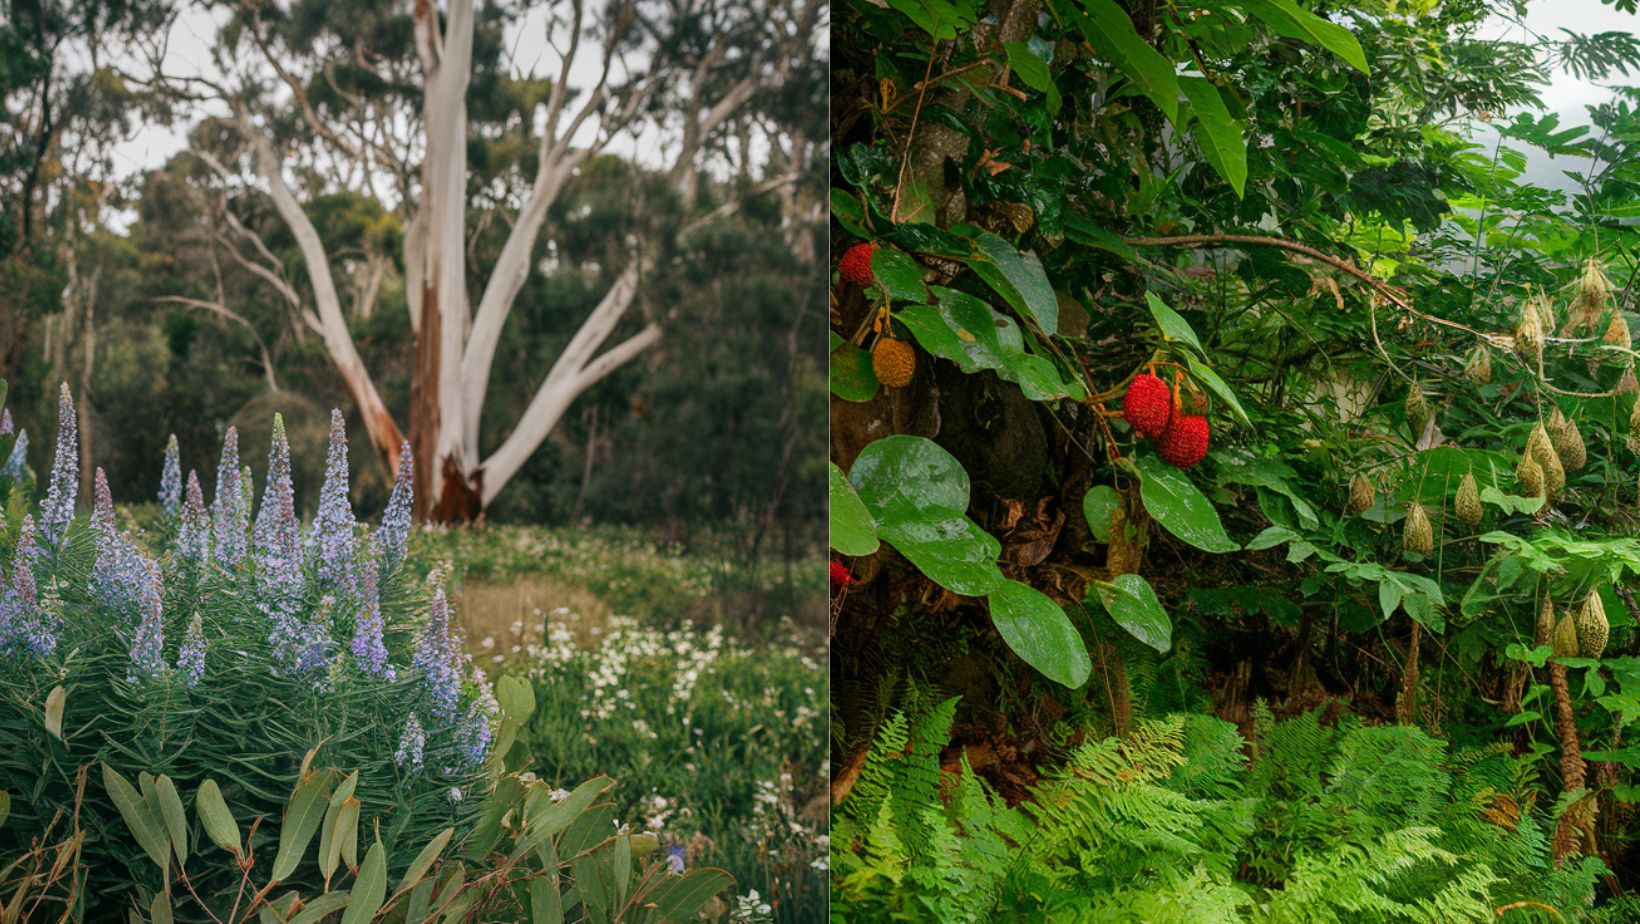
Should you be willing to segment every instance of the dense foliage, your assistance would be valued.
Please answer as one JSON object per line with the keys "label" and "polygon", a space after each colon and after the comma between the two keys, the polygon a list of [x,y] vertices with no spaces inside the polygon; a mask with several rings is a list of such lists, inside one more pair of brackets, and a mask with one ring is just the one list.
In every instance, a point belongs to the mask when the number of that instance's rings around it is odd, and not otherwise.
{"label": "dense foliage", "polygon": [[[1621,32],[1524,43],[1482,37],[1491,8],[1470,2],[1301,5],[1283,0],[1240,0],[1183,6],[1097,0],[935,3],[846,3],[836,18],[834,252],[876,245],[839,267],[833,306],[832,546],[842,558],[834,575],[834,791],[850,830],[837,836],[837,917],[871,921],[882,904],[926,918],[961,885],[970,914],[1053,899],[1030,871],[1059,835],[1076,839],[1086,870],[1052,886],[1124,901],[1217,901],[1189,920],[1430,917],[1447,920],[1622,918],[1606,897],[1636,882],[1630,830],[1640,758],[1625,740],[1640,708],[1635,626],[1636,383],[1631,339],[1635,108],[1626,89],[1575,128],[1532,112],[1551,67],[1610,75],[1632,65],[1633,41]],[[1416,805],[1361,814],[1383,842],[1327,826],[1261,833],[1215,813],[1216,840],[1158,842],[1143,811],[1119,814],[1126,824],[1056,829],[1057,784],[1115,753],[1172,750],[1163,715],[1214,713],[1240,729],[1183,746],[1226,774],[1248,741],[1253,778],[1270,771],[1256,744],[1324,704],[1329,748],[1302,791],[1240,784],[1281,820],[1351,782],[1350,749],[1407,747],[1423,756],[1397,768],[1432,781]],[[882,810],[884,735],[904,735],[908,690],[961,694],[899,745],[936,772]],[[1576,178],[1556,189],[1526,181],[1529,158],[1582,157]],[[1518,801],[1518,818],[1481,820],[1473,794],[1487,786]],[[872,878],[892,873],[926,898],[896,906]],[[1152,756],[1120,757],[1144,783],[1172,772]],[[1204,794],[1182,786],[1157,795],[1175,813]],[[1362,792],[1374,800],[1406,783],[1387,774]],[[1512,784],[1472,776],[1484,754]],[[987,785],[1018,810],[996,823]]]}

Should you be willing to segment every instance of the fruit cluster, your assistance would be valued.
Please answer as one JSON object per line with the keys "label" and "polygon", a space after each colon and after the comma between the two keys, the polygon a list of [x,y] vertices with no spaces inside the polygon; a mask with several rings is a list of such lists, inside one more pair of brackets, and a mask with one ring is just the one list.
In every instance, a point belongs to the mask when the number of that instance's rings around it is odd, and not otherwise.
{"label": "fruit cluster", "polygon": [[1157,454],[1165,461],[1181,469],[1187,469],[1198,463],[1206,454],[1210,436],[1210,424],[1205,416],[1184,413],[1181,400],[1172,387],[1154,374],[1143,373],[1136,376],[1129,385],[1123,400],[1123,417],[1135,431],[1156,442]]}

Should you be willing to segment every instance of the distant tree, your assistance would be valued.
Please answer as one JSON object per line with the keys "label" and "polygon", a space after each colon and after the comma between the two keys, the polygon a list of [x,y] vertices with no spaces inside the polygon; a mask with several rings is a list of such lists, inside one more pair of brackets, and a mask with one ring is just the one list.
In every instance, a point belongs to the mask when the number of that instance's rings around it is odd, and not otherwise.
{"label": "distant tree", "polygon": [[[352,322],[373,317],[384,248],[401,243],[404,298],[415,337],[408,419],[409,440],[417,459],[419,514],[443,520],[472,519],[496,498],[584,391],[653,346],[661,337],[660,317],[624,324],[641,291],[676,268],[676,241],[765,194],[783,193],[816,171],[817,131],[803,128],[791,96],[825,86],[819,41],[825,7],[816,0],[687,0],[663,3],[616,0],[595,11],[579,0],[546,22],[559,70],[552,80],[513,77],[502,31],[518,10],[453,0],[443,15],[425,0],[410,10],[348,3],[237,4],[218,38],[220,78],[161,75],[176,96],[223,101],[232,116],[195,130],[192,149],[233,195],[225,219],[281,291],[294,319],[317,335],[357,406],[373,444],[391,466],[405,437],[355,342]],[[497,348],[517,308],[542,310],[519,296],[540,267],[555,274],[604,279],[602,295],[556,354],[501,442],[486,454],[479,441]],[[644,166],[662,165],[670,190],[629,202],[625,241],[608,259],[567,266],[556,259],[547,217],[565,188],[599,156],[623,147]],[[385,227],[355,263],[355,281],[346,305],[323,221],[360,222],[369,212],[366,201],[378,202],[403,224],[402,239]],[[299,251],[311,302],[283,277],[263,236],[240,217],[255,192],[266,194]],[[733,171],[726,198],[703,201],[701,173],[715,164]],[[598,49],[590,87],[571,86],[591,45]]]}

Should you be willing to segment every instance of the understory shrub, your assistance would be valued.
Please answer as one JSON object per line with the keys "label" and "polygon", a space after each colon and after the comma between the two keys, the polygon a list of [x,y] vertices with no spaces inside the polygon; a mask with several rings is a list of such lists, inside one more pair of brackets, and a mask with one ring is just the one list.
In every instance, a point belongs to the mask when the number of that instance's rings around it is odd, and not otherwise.
{"label": "understory shrub", "polygon": [[[0,829],[0,857],[23,856],[65,810],[75,807],[84,835],[82,901],[94,919],[133,900],[146,909],[167,880],[123,826],[113,795],[99,771],[77,796],[80,769],[101,764],[129,781],[167,776],[190,804],[201,783],[212,778],[242,819],[279,818],[305,772],[303,754],[358,774],[359,825],[380,839],[388,868],[398,871],[442,829],[469,830],[489,768],[499,709],[487,680],[461,648],[439,580],[424,582],[403,566],[410,516],[411,467],[407,448],[387,510],[374,530],[357,523],[349,505],[346,442],[340,414],[333,413],[326,479],[312,525],[304,529],[296,517],[283,424],[275,416],[268,480],[252,518],[254,492],[239,458],[237,432],[228,430],[209,508],[196,474],[181,475],[172,442],[159,496],[166,522],[145,534],[121,531],[100,469],[88,517],[76,515],[80,478],[74,406],[64,386],[54,460],[39,510],[9,501],[0,552],[0,791],[10,795],[10,817]],[[228,864],[201,867],[191,886],[212,905],[237,890],[241,872]],[[311,889],[322,882],[306,868],[284,883]],[[256,853],[257,871],[264,876],[272,852]]]}
{"label": "understory shrub", "polygon": [[665,630],[617,615],[598,625],[562,608],[545,615],[544,645],[529,645],[522,665],[533,686],[536,709],[519,736],[532,748],[537,773],[558,786],[605,771],[621,782],[612,794],[618,817],[636,830],[652,832],[680,863],[721,865],[734,875],[744,897],[756,892],[748,911],[767,904],[766,916],[779,921],[818,920],[826,898],[827,827],[825,706],[828,694],[825,664],[796,646],[744,647],[718,628]]}
{"label": "understory shrub", "polygon": [[1623,907],[1593,908],[1596,880],[1607,871],[1596,857],[1553,860],[1550,838],[1563,805],[1547,803],[1530,758],[1515,757],[1503,744],[1458,750],[1412,726],[1371,726],[1348,717],[1327,728],[1313,712],[1277,723],[1260,702],[1249,741],[1230,723],[1202,714],[1141,721],[1129,735],[1082,744],[1035,785],[1029,799],[1010,808],[962,757],[942,769],[941,752],[949,738],[958,700],[951,698],[912,717],[899,711],[882,725],[864,766],[834,820],[834,920],[1173,922],[1607,921]]}

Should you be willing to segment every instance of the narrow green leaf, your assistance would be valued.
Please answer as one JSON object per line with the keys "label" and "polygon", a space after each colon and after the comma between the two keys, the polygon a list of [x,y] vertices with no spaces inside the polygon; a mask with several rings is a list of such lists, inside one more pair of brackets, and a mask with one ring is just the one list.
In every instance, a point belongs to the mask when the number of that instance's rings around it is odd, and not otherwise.
{"label": "narrow green leaf", "polygon": [[0,790],[0,826],[3,826],[5,821],[9,817],[11,802],[11,796],[4,790]]}
{"label": "narrow green leaf", "polygon": [[315,924],[336,911],[349,905],[350,895],[349,890],[339,890],[318,896],[295,915],[288,919],[287,924]]}
{"label": "narrow green leaf", "polygon": [[678,877],[669,877],[644,897],[645,903],[653,907],[660,921],[691,921],[711,899],[734,885],[734,878],[721,869],[703,868],[689,871]]}
{"label": "narrow green leaf", "polygon": [[332,800],[321,827],[319,855],[321,872],[328,884],[342,859],[343,849],[350,834],[356,839],[360,808],[360,800],[350,795],[338,805]]}
{"label": "narrow green leaf", "polygon": [[1194,377],[1216,395],[1229,410],[1238,422],[1247,427],[1252,427],[1252,423],[1235,392],[1219,375],[1202,360],[1192,354],[1186,354],[1186,361]]}
{"label": "narrow green leaf", "polygon": [[386,850],[378,839],[367,852],[351,891],[351,897],[340,924],[368,924],[383,904],[386,893]]}
{"label": "narrow green leaf", "polygon": [[1179,82],[1196,118],[1196,128],[1192,133],[1207,159],[1225,180],[1229,182],[1239,197],[1243,196],[1247,172],[1247,147],[1241,125],[1232,118],[1220,94],[1220,90],[1204,77],[1182,77]]}
{"label": "narrow green leaf", "polygon": [[1004,49],[1010,66],[1021,81],[1031,88],[1045,93],[1049,114],[1057,114],[1062,101],[1059,91],[1053,79],[1048,63],[1032,50],[1027,42],[1004,43]]}
{"label": "narrow green leaf", "polygon": [[1091,671],[1091,663],[1085,643],[1060,606],[1036,589],[1015,580],[1005,580],[999,588],[988,595],[988,604],[993,621],[1003,639],[1016,654],[1049,679],[1073,689],[1079,688],[1086,682]]}
{"label": "narrow green leaf", "polygon": [[207,836],[219,847],[232,853],[237,857],[241,856],[240,837],[236,822],[222,795],[218,783],[208,778],[199,788],[196,796],[195,807]]}
{"label": "narrow green leaf", "polygon": [[107,763],[103,763],[103,779],[105,788],[124,821],[141,848],[163,871],[168,871],[170,846],[157,818],[151,812],[146,801],[134,786]]}
{"label": "narrow green leaf", "polygon": [[170,897],[167,893],[162,891],[155,896],[150,906],[150,924],[173,924],[174,918]]}
{"label": "narrow green leaf", "polygon": [[1363,74],[1369,73],[1369,66],[1358,40],[1348,29],[1324,19],[1288,0],[1244,0],[1242,6],[1263,20],[1278,34],[1329,50]]}
{"label": "narrow green leaf", "polygon": [[49,693],[45,703],[44,718],[45,727],[49,734],[62,741],[62,726],[64,710],[66,703],[66,689],[62,686],[57,684]]}
{"label": "narrow green leaf", "polygon": [[328,799],[334,780],[332,772],[322,771],[308,776],[299,783],[286,809],[281,826],[279,844],[270,876],[275,881],[287,880],[298,867],[308,846],[321,823],[328,806]]}
{"label": "narrow green leaf", "polygon": [[1179,87],[1173,64],[1157,51],[1139,35],[1126,11],[1114,0],[1082,0],[1087,16],[1079,18],[1079,24],[1096,54],[1116,67],[1165,113],[1171,122],[1177,123]]}
{"label": "narrow green leaf", "polygon": [[[968,263],[1024,317],[1035,322],[1045,335],[1052,336],[1057,332],[1059,307],[1057,297],[1037,256],[1029,251],[1020,251],[1006,240],[986,230],[976,237],[976,243],[989,264],[972,259]],[[999,284],[998,273],[1005,284]]]}
{"label": "narrow green leaf", "polygon": [[564,920],[564,912],[556,875],[539,875],[531,880],[529,890],[532,924],[561,924]]}
{"label": "narrow green leaf", "polygon": [[453,827],[447,827],[426,844],[409,866],[397,886],[397,890],[401,891],[419,882],[443,852],[453,836],[454,831]]}
{"label": "narrow green leaf", "polygon": [[167,776],[161,775],[157,780],[156,785],[160,815],[169,834],[169,839],[179,863],[179,867],[185,867],[187,858],[190,854],[189,831],[185,809],[174,782]]}
{"label": "narrow green leaf", "polygon": [[1180,315],[1153,293],[1146,291],[1146,298],[1150,311],[1167,340],[1183,342],[1199,353],[1205,352],[1202,345],[1192,326]]}

